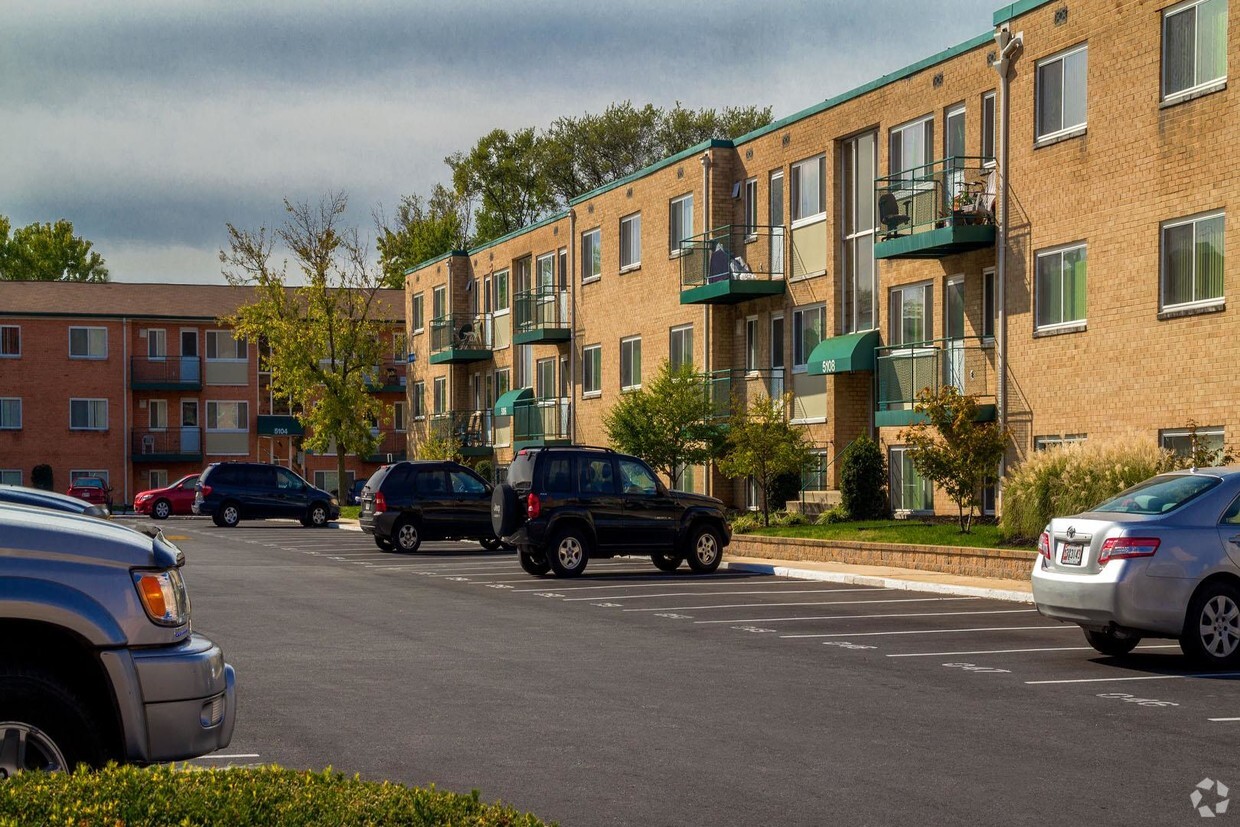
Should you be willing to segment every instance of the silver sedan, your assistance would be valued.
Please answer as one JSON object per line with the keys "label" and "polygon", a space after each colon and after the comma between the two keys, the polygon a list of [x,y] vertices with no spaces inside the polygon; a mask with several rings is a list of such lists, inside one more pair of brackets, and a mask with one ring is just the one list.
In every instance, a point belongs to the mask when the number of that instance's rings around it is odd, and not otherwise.
{"label": "silver sedan", "polygon": [[1105,655],[1127,655],[1144,637],[1175,638],[1187,656],[1210,667],[1240,666],[1240,467],[1173,472],[1149,478],[1084,514],[1053,519],[1039,539],[1039,557],[1032,574],[1033,594],[1038,610],[1047,617],[1080,625],[1090,645]]}

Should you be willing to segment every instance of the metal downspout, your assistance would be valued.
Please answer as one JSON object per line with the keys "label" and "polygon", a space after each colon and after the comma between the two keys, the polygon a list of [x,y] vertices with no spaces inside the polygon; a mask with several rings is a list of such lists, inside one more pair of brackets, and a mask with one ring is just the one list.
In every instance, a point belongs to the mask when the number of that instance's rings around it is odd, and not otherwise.
{"label": "metal downspout", "polygon": [[569,409],[569,439],[571,443],[576,444],[578,410],[575,403],[579,397],[577,391],[576,378],[578,374],[576,369],[578,342],[576,323],[577,300],[576,285],[576,215],[575,210],[569,208],[568,215],[569,222],[568,239],[568,270],[566,277],[568,283],[570,319],[569,362],[570,377],[566,383],[570,396],[568,401]]}
{"label": "metal downspout", "polygon": [[123,350],[122,354],[123,400],[122,465],[124,476],[124,487],[123,491],[124,501],[131,502],[129,488],[132,471],[128,445],[131,433],[130,424],[130,406],[131,368],[128,355],[128,344],[130,332],[130,322],[128,318],[122,317],[122,336]]}
{"label": "metal downspout", "polygon": [[[1010,87],[1011,62],[1023,47],[1023,33],[1012,35],[1006,26],[996,30],[995,39],[1000,55],[993,65],[1000,77],[999,106],[1000,125],[998,139],[998,208],[999,212],[996,272],[996,307],[997,311],[996,356],[998,379],[996,390],[996,413],[999,426],[1005,426],[1007,418],[1007,330],[1006,291],[1009,226],[1009,155]],[[1000,461],[996,494],[996,510],[1001,512],[1003,475],[1007,457]]]}
{"label": "metal downspout", "polygon": [[[703,171],[703,231],[704,235],[709,232],[711,216],[711,191],[710,186],[712,161],[708,150],[702,153],[701,160]],[[712,369],[711,346],[711,328],[712,316],[710,304],[704,304],[703,309],[703,339],[704,355],[703,359],[705,375],[709,378]],[[709,496],[713,496],[713,462],[708,467],[705,475],[705,493]]]}

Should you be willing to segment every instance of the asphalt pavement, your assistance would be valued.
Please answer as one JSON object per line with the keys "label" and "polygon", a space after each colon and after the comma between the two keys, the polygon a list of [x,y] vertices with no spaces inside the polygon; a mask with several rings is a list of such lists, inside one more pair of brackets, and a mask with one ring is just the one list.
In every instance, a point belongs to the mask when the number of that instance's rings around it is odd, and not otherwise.
{"label": "asphalt pavement", "polygon": [[1044,619],[1026,602],[728,570],[705,577],[660,573],[644,558],[596,560],[579,579],[534,578],[522,572],[514,555],[460,543],[428,543],[414,556],[385,553],[359,532],[305,529],[293,522],[246,522],[231,530],[186,518],[165,522],[164,530],[186,553],[195,629],[217,640],[238,671],[239,716],[233,744],[198,765],[275,763],[296,768],[333,768],[369,778],[479,792],[566,825],[1081,824],[1165,825],[1199,823],[1198,806],[1218,806],[1217,787],[1198,789],[1205,779],[1240,786],[1240,685],[1231,673],[1202,674],[1184,659],[1173,641],[1149,640],[1128,659],[1105,658],[1086,646],[1080,630]]}

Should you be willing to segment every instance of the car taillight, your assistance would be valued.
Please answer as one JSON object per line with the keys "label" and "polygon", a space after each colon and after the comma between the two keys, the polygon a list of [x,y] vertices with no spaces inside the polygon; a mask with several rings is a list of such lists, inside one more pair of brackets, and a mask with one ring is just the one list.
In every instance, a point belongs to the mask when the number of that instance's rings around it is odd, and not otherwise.
{"label": "car taillight", "polygon": [[1038,550],[1041,555],[1047,559],[1051,559],[1051,546],[1049,532],[1043,532],[1040,537],[1038,543]]}
{"label": "car taillight", "polygon": [[386,511],[386,501],[384,495],[381,493],[376,493],[374,497],[374,512],[377,514]]}
{"label": "car taillight", "polygon": [[1098,561],[1101,566],[1112,559],[1126,559],[1153,556],[1160,545],[1160,540],[1156,538],[1120,537],[1106,539],[1102,545]]}
{"label": "car taillight", "polygon": [[208,485],[201,485],[200,488],[201,493],[204,498],[210,495],[212,491],[212,487]]}
{"label": "car taillight", "polygon": [[527,496],[527,518],[532,519],[539,517],[541,510],[541,504],[538,495],[532,492]]}

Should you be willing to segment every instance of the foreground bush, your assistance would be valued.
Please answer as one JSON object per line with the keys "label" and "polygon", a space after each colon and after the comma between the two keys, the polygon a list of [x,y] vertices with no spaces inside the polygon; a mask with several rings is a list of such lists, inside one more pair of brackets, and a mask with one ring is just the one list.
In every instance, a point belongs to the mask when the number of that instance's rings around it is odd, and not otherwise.
{"label": "foreground bush", "polygon": [[140,827],[160,825],[210,825],[288,827],[343,825],[467,825],[474,827],[534,827],[545,823],[504,805],[480,803],[476,792],[469,796],[426,788],[411,788],[385,782],[367,782],[327,770],[321,773],[292,771],[273,766],[250,769],[193,770],[162,767],[144,769],[113,766],[97,772],[55,773],[23,773],[0,783],[0,825],[70,825],[77,827]]}
{"label": "foreground bush", "polygon": [[1110,439],[1092,439],[1030,454],[1022,464],[1006,476],[1003,492],[1003,511],[1000,523],[1001,535],[1006,539],[1037,538],[1052,517],[1070,515],[1086,511],[1142,480],[1183,464],[1178,458],[1154,444],[1147,435],[1133,433]]}
{"label": "foreground bush", "polygon": [[888,506],[886,493],[887,477],[886,461],[882,449],[869,437],[863,436],[849,444],[840,457],[840,488],[842,499],[841,509],[848,519],[857,520],[875,519],[888,516]]}

